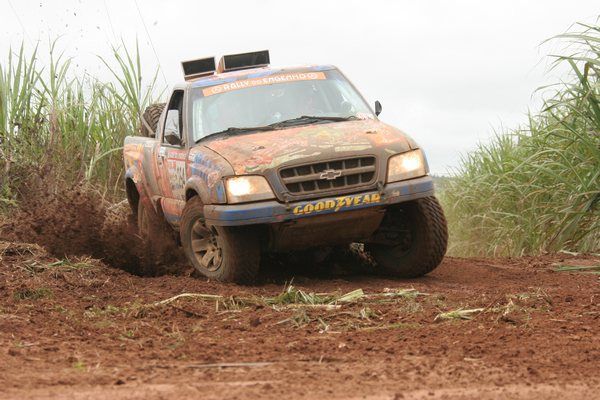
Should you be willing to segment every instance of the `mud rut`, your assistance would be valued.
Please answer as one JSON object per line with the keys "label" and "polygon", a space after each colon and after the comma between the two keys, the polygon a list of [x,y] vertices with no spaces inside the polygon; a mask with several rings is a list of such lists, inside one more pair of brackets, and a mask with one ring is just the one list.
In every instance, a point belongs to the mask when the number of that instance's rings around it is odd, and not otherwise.
{"label": "mud rut", "polygon": [[[599,265],[599,257],[560,254],[533,258],[507,259],[448,259],[426,278],[400,281],[368,275],[370,264],[355,253],[325,255],[318,266],[307,274],[302,261],[281,258],[266,261],[265,275],[257,286],[247,287],[210,282],[194,276],[175,255],[155,277],[142,276],[158,264],[135,238],[125,205],[103,204],[96,193],[75,190],[29,202],[15,217],[0,224],[0,398],[268,398],[359,398],[382,399],[419,398],[594,398],[600,388],[600,282],[598,274],[555,271],[556,264]],[[351,301],[327,306],[268,304],[293,276],[293,285],[307,293],[343,294],[361,288],[365,295]],[[194,293],[195,297],[172,298],[183,293]],[[386,298],[384,293],[404,293]]]}

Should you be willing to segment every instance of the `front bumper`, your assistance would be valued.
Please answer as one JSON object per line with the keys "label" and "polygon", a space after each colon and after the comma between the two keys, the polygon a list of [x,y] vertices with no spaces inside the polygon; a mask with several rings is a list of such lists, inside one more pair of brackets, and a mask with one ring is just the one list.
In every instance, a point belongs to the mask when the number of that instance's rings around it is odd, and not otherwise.
{"label": "front bumper", "polygon": [[204,212],[206,222],[213,225],[224,226],[230,226],[274,223],[320,215],[343,212],[371,207],[377,207],[404,202],[433,195],[434,191],[433,182],[430,176],[398,182],[391,183],[384,186],[382,191],[373,191],[351,194],[342,196],[303,201],[286,204],[273,200],[253,203],[232,205],[205,205]]}

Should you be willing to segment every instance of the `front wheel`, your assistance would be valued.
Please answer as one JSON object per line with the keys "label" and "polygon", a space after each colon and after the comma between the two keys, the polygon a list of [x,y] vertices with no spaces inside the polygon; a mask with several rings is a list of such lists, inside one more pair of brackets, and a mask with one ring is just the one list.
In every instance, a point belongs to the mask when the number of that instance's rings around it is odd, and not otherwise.
{"label": "front wheel", "polygon": [[447,249],[448,235],[446,220],[441,206],[434,196],[399,204],[388,209],[380,227],[367,246],[373,257],[384,273],[401,278],[412,278],[424,275],[434,270],[441,262]]}
{"label": "front wheel", "polygon": [[220,281],[228,281],[240,283],[248,283],[254,280],[258,272],[260,259],[260,249],[258,237],[250,227],[230,227],[212,226],[205,223],[203,212],[203,204],[197,195],[188,201],[183,211],[180,228],[181,241],[187,257],[197,271],[206,277]]}

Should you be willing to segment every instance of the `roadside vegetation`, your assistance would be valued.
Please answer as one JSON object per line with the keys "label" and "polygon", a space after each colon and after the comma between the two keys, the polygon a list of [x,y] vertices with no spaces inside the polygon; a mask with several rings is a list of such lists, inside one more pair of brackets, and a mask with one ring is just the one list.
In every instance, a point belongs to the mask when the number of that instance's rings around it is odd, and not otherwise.
{"label": "roadside vegetation", "polygon": [[576,29],[552,39],[566,44],[562,55],[553,55],[553,67],[566,64],[572,73],[558,84],[540,89],[546,95],[543,109],[536,115],[530,115],[528,123],[520,128],[498,134],[491,142],[482,144],[474,151],[464,156],[453,178],[445,182],[442,198],[450,225],[451,241],[450,254],[466,256],[478,255],[487,256],[535,254],[564,250],[576,252],[598,252],[600,248],[600,27],[579,24]]}
{"label": "roadside vegetation", "polygon": [[138,46],[131,52],[124,45],[112,48],[113,57],[109,60],[99,58],[98,62],[103,64],[114,77],[114,82],[102,82],[86,73],[78,77],[74,70],[72,60],[64,56],[58,49],[57,41],[49,44],[49,63],[41,66],[38,47],[29,52],[22,44],[21,49],[10,49],[5,59],[0,62],[0,211],[18,203],[24,187],[42,179],[46,181],[54,180],[68,184],[92,182],[108,199],[122,198],[122,156],[119,151],[125,136],[138,130],[139,113],[150,103],[156,80],[156,75],[143,85]]}

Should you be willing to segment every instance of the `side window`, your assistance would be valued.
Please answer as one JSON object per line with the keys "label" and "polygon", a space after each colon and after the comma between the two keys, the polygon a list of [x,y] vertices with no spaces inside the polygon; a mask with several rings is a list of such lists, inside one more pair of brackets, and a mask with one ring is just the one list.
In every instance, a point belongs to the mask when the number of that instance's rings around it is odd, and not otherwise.
{"label": "side window", "polygon": [[184,92],[180,90],[174,92],[168,104],[167,112],[165,120],[163,139],[163,143],[180,146],[183,145],[183,137],[182,133],[183,127],[183,102]]}

